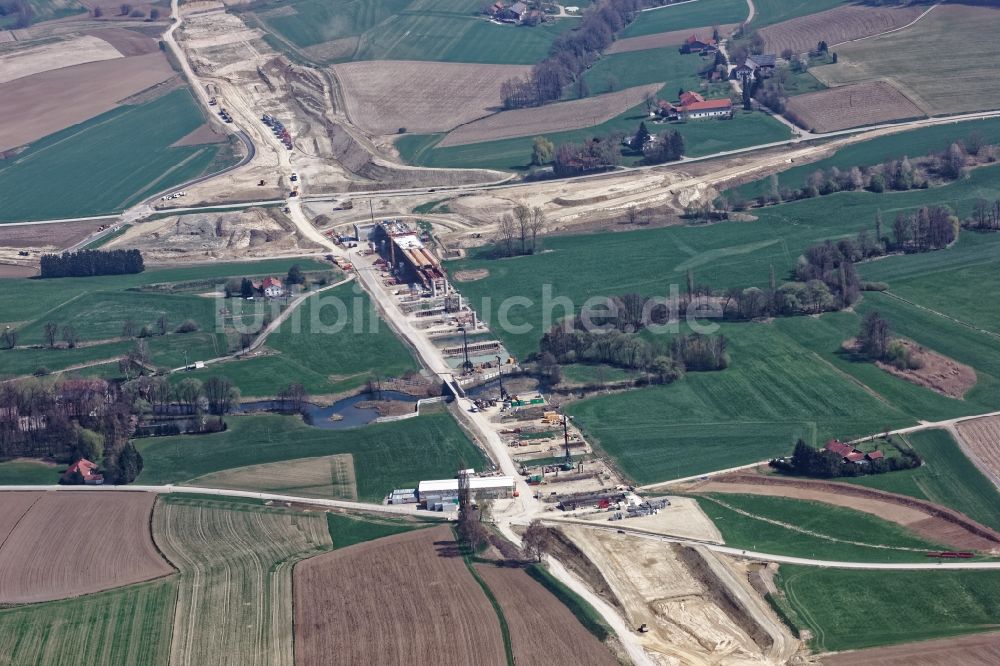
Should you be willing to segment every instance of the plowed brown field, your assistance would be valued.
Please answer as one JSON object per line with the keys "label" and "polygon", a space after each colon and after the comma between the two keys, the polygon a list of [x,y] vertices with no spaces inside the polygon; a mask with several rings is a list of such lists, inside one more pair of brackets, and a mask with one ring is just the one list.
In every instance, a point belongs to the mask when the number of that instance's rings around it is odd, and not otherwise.
{"label": "plowed brown field", "polygon": [[581,625],[565,605],[522,570],[496,567],[492,565],[477,565],[476,569],[500,604],[509,627],[515,661],[520,666],[577,666],[584,664],[591,666],[615,666],[618,662],[604,645]]}
{"label": "plowed brown field", "polygon": [[870,81],[791,97],[786,106],[786,116],[800,126],[811,131],[823,133],[878,123],[922,117],[926,114],[904,94],[885,81]]}
{"label": "plowed brown field", "polygon": [[821,659],[824,666],[992,666],[1000,663],[1000,632],[928,641],[835,654]]}
{"label": "plowed brown field", "polygon": [[1000,417],[989,417],[982,419],[977,419],[960,423],[957,427],[959,434],[975,457],[979,460],[981,468],[985,468],[990,478],[997,484],[1000,479]]}
{"label": "plowed brown field", "polygon": [[446,131],[496,111],[500,104],[500,87],[505,80],[526,75],[531,66],[402,61],[361,61],[334,65],[332,69],[342,85],[348,117],[366,132],[379,135],[394,134],[403,126],[410,132],[425,133]]}
{"label": "plowed brown field", "polygon": [[758,32],[765,39],[765,53],[780,53],[788,47],[799,55],[815,48],[820,40],[825,40],[830,46],[879,34],[907,25],[921,15],[929,6],[923,5],[900,7],[876,7],[857,5],[846,5],[831,10],[800,17],[762,28]]}
{"label": "plowed brown field", "polygon": [[0,603],[21,603],[45,601],[90,593],[171,574],[173,570],[158,553],[151,538],[149,523],[155,496],[144,492],[94,492],[0,493],[0,538],[4,535],[4,523],[11,521],[7,513],[20,514],[0,546]]}
{"label": "plowed brown field", "polygon": [[297,666],[340,664],[412,664],[505,666],[506,660],[499,624],[491,604],[458,555],[452,532],[448,527],[424,529],[353,546],[305,560],[294,567],[294,596],[295,662]]}
{"label": "plowed brown field", "polygon": [[641,103],[646,92],[655,94],[662,86],[661,82],[649,85],[637,86],[616,92],[582,99],[550,104],[536,108],[520,109],[505,111],[462,126],[448,134],[437,146],[442,147],[460,145],[585,128],[608,120]]}
{"label": "plowed brown field", "polygon": [[[4,119],[0,126],[0,151],[24,145],[64,128],[81,122],[115,107],[117,102],[176,75],[162,53],[152,54],[94,62],[43,72],[0,84],[0,116]],[[40,105],[37,100],[46,100]]]}

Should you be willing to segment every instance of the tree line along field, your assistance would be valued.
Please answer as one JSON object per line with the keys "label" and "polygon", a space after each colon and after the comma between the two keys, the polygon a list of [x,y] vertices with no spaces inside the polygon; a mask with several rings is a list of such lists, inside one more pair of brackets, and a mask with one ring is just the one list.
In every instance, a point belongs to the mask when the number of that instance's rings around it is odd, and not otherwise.
{"label": "tree line along field", "polygon": [[[905,156],[914,157],[944,152],[952,142],[977,134],[987,143],[1000,143],[1000,119],[990,118],[959,123],[935,125],[881,136],[849,144],[839,149],[830,156],[820,160],[787,169],[777,174],[779,187],[799,188],[809,175],[817,170],[827,171],[833,167],[846,171],[855,166],[864,167],[877,165],[886,160],[898,160]],[[770,178],[763,178],[734,188],[747,200],[768,193]]]}
{"label": "tree line along field", "polygon": [[837,651],[908,642],[994,630],[1000,613],[1000,571],[861,571],[782,565],[775,579],[781,593],[774,599],[795,625],[812,633],[810,645],[816,652]]}
{"label": "tree line along field", "polygon": [[[229,350],[227,331],[232,332],[232,321],[226,321],[224,329],[217,326],[216,299],[202,296],[197,292],[211,292],[228,277],[284,275],[295,262],[304,270],[331,270],[329,265],[310,259],[285,259],[168,269],[151,269],[138,274],[86,278],[10,279],[2,281],[9,286],[0,297],[0,313],[22,318],[0,322],[15,327],[19,334],[19,348],[0,351],[0,375],[14,376],[30,374],[42,367],[50,370],[103,361],[114,363],[134,346],[135,341],[123,336],[123,326],[130,318],[135,324],[135,333],[146,325],[155,331],[159,315],[167,316],[167,335],[154,335],[146,339],[153,365],[172,367],[227,354]],[[44,333],[45,324],[52,322],[59,327],[57,342],[62,343],[62,329],[71,325],[79,339],[76,348],[48,348]],[[176,328],[187,320],[195,321],[199,331],[177,334]]]}
{"label": "tree line along field", "polygon": [[859,511],[817,502],[768,496],[715,493],[697,498],[699,505],[720,530],[726,544],[732,547],[790,556],[836,560],[867,562],[925,562],[927,551],[948,550],[946,546],[925,541],[899,525]]}
{"label": "tree line along field", "polygon": [[215,165],[221,145],[171,146],[200,126],[205,119],[187,89],[177,89],[147,103],[120,107],[82,123],[53,134],[31,145],[22,153],[0,165],[0,196],[4,201],[0,222],[65,218],[118,212],[161,190],[203,174]]}
{"label": "tree line along field", "polygon": [[[995,409],[1000,360],[994,338],[883,294],[868,292],[856,310],[810,318],[779,318],[768,324],[724,324],[722,331],[729,338],[730,368],[717,373],[690,373],[676,384],[587,399],[569,407],[581,427],[637,482],[648,483],[749,463],[788,452],[798,436],[818,445],[827,438],[859,436],[930,419],[981,413]],[[667,295],[669,283],[683,285],[689,267],[698,283],[721,288],[734,285],[765,287],[771,264],[782,281],[805,246],[831,238],[841,238],[873,226],[877,209],[889,220],[899,211],[946,201],[965,216],[977,196],[995,197],[998,191],[996,167],[976,169],[966,179],[935,189],[887,194],[845,193],[759,209],[757,222],[669,228],[596,236],[546,238],[546,253],[499,261],[475,257],[457,263],[456,269],[490,271],[488,278],[462,284],[462,291],[476,307],[490,294],[495,304],[518,294],[534,299],[532,306],[510,310],[511,324],[531,323],[530,332],[514,334],[497,329],[508,348],[519,358],[537,350],[542,330],[542,284],[552,284],[553,296],[569,296],[577,306],[590,296],[630,293]],[[949,399],[842,355],[841,342],[857,334],[862,316],[873,308],[882,311],[898,333],[977,369],[978,383],[962,400]],[[953,248],[923,255],[892,257],[858,268],[865,279],[883,279],[893,266],[959,265],[991,255],[997,236],[964,232]],[[971,297],[956,295],[954,309]],[[496,311],[480,313],[496,321]],[[553,318],[564,316],[558,307]]]}
{"label": "tree line along field", "polygon": [[[1000,22],[1000,9],[986,4],[949,3],[936,8],[912,26],[896,32],[838,47],[839,63],[813,68],[813,73],[826,84],[832,87],[881,78],[889,81],[901,90],[929,115],[986,110],[995,108],[1000,100],[995,86],[988,85],[992,62],[1000,51],[1000,39],[996,29]],[[971,57],[962,49],[943,49],[932,59],[924,58],[928,44],[933,44],[942,35],[977,34],[976,50],[980,57]]]}
{"label": "tree line along field", "polygon": [[[377,316],[366,293],[358,293],[353,284],[347,284],[309,298],[267,338],[266,347],[270,355],[228,362],[170,378],[177,381],[187,377],[206,379],[214,375],[225,375],[239,387],[243,397],[270,397],[292,382],[301,383],[309,394],[328,395],[356,389],[366,384],[373,373],[382,376],[400,376],[420,369],[406,347],[395,336],[388,325]],[[326,299],[340,299],[346,307],[346,313],[341,313],[335,306],[323,304]]]}
{"label": "tree line along field", "polygon": [[228,419],[228,429],[220,433],[205,435],[188,435],[141,439],[134,443],[144,458],[144,469],[137,482],[150,485],[187,482],[193,485],[203,485],[198,478],[211,473],[252,465],[339,454],[352,454],[358,499],[362,501],[381,501],[392,488],[413,487],[422,479],[447,478],[453,475],[458,464],[482,470],[487,460],[447,412],[426,414],[399,422],[369,424],[362,428],[338,431],[315,428],[306,425],[297,417],[274,415],[233,416]]}
{"label": "tree line along field", "polygon": [[478,14],[482,5],[471,0],[447,0],[440,2],[425,0],[387,0],[373,3],[358,1],[332,5],[315,0],[304,0],[276,9],[260,9],[269,5],[255,5],[249,10],[273,32],[315,61],[329,63],[350,60],[422,60],[452,62],[505,64],[533,64],[545,58],[554,39],[573,25],[573,19],[565,19],[533,27],[493,24]]}

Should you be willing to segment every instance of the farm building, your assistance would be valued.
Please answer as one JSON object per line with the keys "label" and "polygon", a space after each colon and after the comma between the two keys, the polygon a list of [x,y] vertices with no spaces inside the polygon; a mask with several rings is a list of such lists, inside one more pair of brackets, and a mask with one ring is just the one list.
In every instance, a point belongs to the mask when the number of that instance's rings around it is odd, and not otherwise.
{"label": "farm building", "polygon": [[98,465],[86,459],[81,459],[71,465],[62,476],[62,482],[66,484],[77,485],[81,484],[90,485],[102,485],[104,481],[104,476],[97,472]]}
{"label": "farm building", "polygon": [[708,50],[714,53],[716,41],[711,37],[700,37],[696,34],[692,34],[685,40],[680,49],[681,53],[703,53]]}
{"label": "farm building", "polygon": [[747,64],[743,63],[733,68],[730,74],[730,78],[736,80],[745,81],[754,75],[754,69]]}
{"label": "farm building", "polygon": [[275,298],[284,295],[285,291],[282,283],[279,279],[272,277],[266,277],[262,283],[261,290],[266,297],[271,298]]}
{"label": "farm building", "polygon": [[776,65],[777,57],[773,54],[758,54],[748,56],[744,64],[752,69],[760,77],[766,77],[771,75]]}
{"label": "farm building", "polygon": [[875,451],[867,454],[856,449],[852,446],[835,440],[831,440],[825,445],[824,449],[841,457],[844,462],[848,462],[856,464],[866,464],[870,461],[884,459],[884,453],[880,451]]}
{"label": "farm building", "polygon": [[685,119],[697,119],[719,117],[731,117],[733,113],[733,108],[732,101],[727,98],[695,102],[680,106],[680,115]]}
{"label": "farm building", "polygon": [[692,91],[683,91],[679,97],[679,106],[686,106],[697,103],[704,102],[705,100],[703,96],[696,92]]}
{"label": "farm building", "polygon": [[416,233],[411,230],[405,223],[397,220],[386,220],[379,224],[374,235],[382,256],[389,261],[391,267],[405,282],[416,281],[432,291],[444,290],[446,286],[446,276],[438,260],[430,250],[426,248]]}

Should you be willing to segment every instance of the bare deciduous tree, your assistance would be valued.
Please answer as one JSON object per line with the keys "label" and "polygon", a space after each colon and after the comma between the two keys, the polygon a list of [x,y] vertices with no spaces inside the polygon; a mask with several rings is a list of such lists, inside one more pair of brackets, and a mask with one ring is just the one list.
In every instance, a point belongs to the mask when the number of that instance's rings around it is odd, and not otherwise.
{"label": "bare deciduous tree", "polygon": [[54,322],[47,322],[44,326],[44,335],[49,347],[54,347],[56,338],[58,334],[58,325]]}

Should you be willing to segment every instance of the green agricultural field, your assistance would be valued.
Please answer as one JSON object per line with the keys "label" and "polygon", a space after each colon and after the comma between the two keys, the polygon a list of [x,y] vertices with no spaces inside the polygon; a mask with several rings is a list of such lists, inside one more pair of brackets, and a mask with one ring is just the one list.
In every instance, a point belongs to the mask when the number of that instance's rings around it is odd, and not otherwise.
{"label": "green agricultural field", "polygon": [[0,463],[0,485],[53,485],[59,482],[60,477],[67,467],[63,465],[52,465],[41,462],[31,461],[12,461]]}
{"label": "green agricultural field", "polygon": [[[887,159],[900,159],[904,156],[914,157],[942,152],[953,142],[977,132],[988,143],[1000,143],[1000,117],[952,124],[935,125],[874,138],[866,141],[854,143],[840,149],[832,156],[818,161],[787,169],[778,175],[779,187],[800,188],[808,176],[817,170],[827,170],[835,166],[843,171],[855,166],[864,167],[880,164]],[[769,190],[769,178],[763,178],[737,188],[745,198],[751,198],[764,194]]]}
{"label": "green agricultural field", "polygon": [[422,478],[450,478],[459,467],[483,468],[486,460],[448,413],[433,413],[394,423],[374,424],[351,430],[325,430],[305,425],[298,417],[274,415],[232,416],[227,419],[229,429],[222,433],[197,436],[187,435],[136,440],[136,445],[144,459],[144,469],[138,482],[153,485],[191,481],[203,475],[222,470],[264,463],[345,453],[353,454],[358,499],[362,501],[380,501],[392,488],[415,487]]}
{"label": "green agricultural field", "polygon": [[[598,94],[653,83],[665,83],[659,96],[676,101],[679,90],[701,90],[702,78],[698,76],[698,70],[706,64],[699,56],[679,53],[676,47],[659,48],[611,54],[601,58],[584,73],[583,77],[591,93]],[[731,93],[731,87],[726,83],[717,87],[715,97],[724,97]]]}
{"label": "green agricultural field", "polygon": [[[488,251],[470,253],[470,258],[450,263],[452,271],[484,269],[491,274],[485,279],[459,284],[459,288],[484,318],[496,323],[500,304],[512,296],[526,296],[533,301],[528,307],[514,306],[507,315],[511,325],[531,323],[528,332],[513,332],[501,326],[495,331],[519,358],[537,350],[544,323],[543,290],[549,284],[553,296],[568,296],[578,309],[588,297],[636,293],[666,297],[671,283],[683,289],[688,269],[692,270],[698,283],[721,289],[730,286],[766,286],[772,264],[780,282],[789,276],[799,255],[808,245],[854,235],[862,229],[873,231],[876,211],[881,210],[884,219],[892,220],[897,213],[925,205],[948,203],[962,216],[968,214],[976,197],[1000,198],[1000,166],[975,169],[968,178],[937,188],[879,195],[863,192],[847,192],[755,210],[757,221],[652,229],[610,234],[553,237],[544,239],[545,252],[531,256],[500,260],[488,258]],[[958,245],[950,250],[898,259],[902,262],[961,260],[966,244],[977,257],[988,252],[978,246],[984,242],[995,248],[993,238],[964,234]],[[882,294],[867,294],[864,302],[885,302],[889,298]],[[565,314],[562,306],[552,308],[552,323]],[[488,295],[489,311],[482,309]],[[947,353],[929,342],[929,346]]]}
{"label": "green agricultural field", "polygon": [[887,424],[899,427],[912,424],[917,420],[875,396],[772,325],[729,324],[721,330],[729,338],[730,368],[720,372],[689,373],[677,383],[588,398],[567,407],[575,422],[598,446],[610,455],[625,474],[641,485],[752,463],[788,453],[798,437],[816,445],[832,437],[846,438],[878,431]]}
{"label": "green agricultural field", "polygon": [[884,562],[925,562],[927,551],[944,549],[942,545],[928,542],[896,524],[862,512],[822,503],[767,496],[717,493],[698,498],[698,503],[716,525],[728,546],[767,553],[835,561]]}
{"label": "green agricultural field", "polygon": [[[310,394],[330,394],[353,390],[365,384],[373,373],[383,376],[399,376],[419,370],[418,364],[384,321],[378,318],[366,294],[357,292],[354,284],[346,284],[310,298],[267,339],[266,346],[274,355],[230,362],[183,375],[201,378],[222,374],[230,378],[241,390],[244,397],[270,397],[292,382],[300,382]],[[342,312],[335,307],[334,299],[344,304],[346,310]]]}
{"label": "green agricultural field", "polygon": [[312,0],[304,0],[272,9],[255,5],[251,10],[269,29],[311,59],[326,63],[350,60],[425,60],[474,63],[532,64],[545,58],[554,39],[574,26],[572,18],[533,27],[494,24],[479,14],[482,4],[473,0],[444,0],[438,3],[427,0],[380,0],[376,2],[357,0],[333,4]]}
{"label": "green agricultural field", "polygon": [[953,4],[938,8],[908,29],[837,47],[838,63],[812,69],[816,77],[831,87],[868,80],[883,79],[890,81],[929,115],[934,115],[995,109],[1000,103],[1000,89],[988,83],[991,72],[991,58],[972,58],[964,49],[943,49],[932,58],[925,58],[928,44],[933,44],[942,35],[977,34],[977,53],[994,54],[1000,52],[1000,9],[984,4],[979,5]]}
{"label": "green agricultural field", "polygon": [[136,664],[164,666],[169,663],[171,637],[177,588],[176,580],[172,577],[71,599],[0,609],[0,653],[5,663],[50,665],[79,664],[84,656],[87,663],[115,666],[132,666]]}
{"label": "green agricultural field", "polygon": [[782,565],[775,580],[783,594],[775,600],[798,627],[810,630],[813,636],[810,645],[817,652],[836,651],[910,642],[996,629],[1000,608],[1000,571],[855,571],[786,565]]}
{"label": "green agricultural field", "polygon": [[561,366],[562,383],[574,385],[599,384],[621,382],[637,378],[640,373],[604,364],[583,364],[579,363]]}
{"label": "green agricultural field", "polygon": [[214,166],[220,145],[170,147],[177,141],[200,126],[205,119],[187,89],[178,89],[150,102],[133,106],[123,106],[39,140],[15,157],[0,164],[0,198],[4,203],[0,213],[0,222],[76,217],[118,212],[161,190],[206,173]]}
{"label": "green agricultural field", "polygon": [[923,459],[925,464],[918,468],[881,475],[855,478],[848,481],[858,484],[928,500],[959,511],[977,521],[1000,530],[1000,494],[990,480],[986,478],[962,452],[949,432],[942,430],[929,430],[907,435],[904,439]]}
{"label": "green agricultural field", "polygon": [[[396,146],[406,163],[420,166],[462,168],[485,168],[512,171],[524,171],[528,169],[532,154],[533,136],[439,148],[435,145],[443,138],[443,134],[429,135],[404,135],[397,140]],[[733,119],[712,119],[682,123],[647,123],[648,130],[653,133],[669,130],[678,130],[684,136],[687,155],[694,157],[788,139],[790,135],[788,128],[765,114],[738,111]],[[591,128],[555,133],[545,136],[555,143],[580,142],[593,137],[615,132],[631,134],[638,128],[639,123],[648,120],[644,105],[639,105],[610,120]],[[638,164],[642,156],[624,148],[622,162],[626,166]]]}
{"label": "green agricultural field", "polygon": [[425,527],[430,523],[408,521],[370,515],[362,515],[335,513],[326,513],[327,524],[334,548],[345,548],[356,544]]}
{"label": "green agricultural field", "polygon": [[752,28],[759,28],[776,23],[832,9],[844,4],[851,4],[854,0],[754,0],[755,16],[752,24]]}
{"label": "green agricultural field", "polygon": [[715,25],[738,23],[745,21],[748,15],[748,7],[745,0],[696,0],[698,1],[674,6],[668,5],[642,12],[622,33],[621,37],[632,37],[670,31],[709,27]]}
{"label": "green agricultural field", "polygon": [[[111,363],[110,373],[116,376],[113,364],[133,347],[136,342],[122,337],[123,324],[130,318],[136,323],[136,331],[147,325],[154,329],[158,316],[165,314],[168,320],[168,335],[147,337],[153,364],[169,367],[223,355],[229,352],[227,333],[216,329],[215,299],[195,295],[213,290],[229,276],[285,275],[292,264],[298,263],[303,270],[330,270],[330,265],[310,259],[284,259],[258,262],[226,263],[171,269],[152,269],[139,274],[85,278],[33,279],[12,279],[0,281],[10,288],[0,291],[0,313],[15,318],[0,322],[19,330],[19,345],[43,345],[45,323],[56,323],[61,341],[63,327],[72,326],[79,339],[79,346],[72,349],[39,347],[0,351],[0,375],[26,375],[41,367],[54,370],[86,364]],[[194,320],[202,330],[183,334],[174,333],[176,327],[188,319]],[[231,332],[231,321],[226,319],[226,330]]]}

